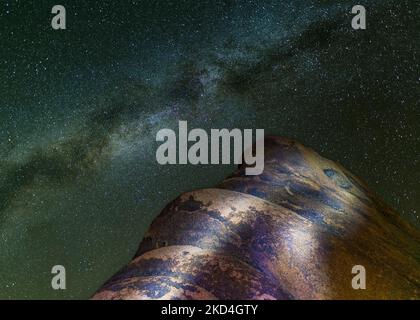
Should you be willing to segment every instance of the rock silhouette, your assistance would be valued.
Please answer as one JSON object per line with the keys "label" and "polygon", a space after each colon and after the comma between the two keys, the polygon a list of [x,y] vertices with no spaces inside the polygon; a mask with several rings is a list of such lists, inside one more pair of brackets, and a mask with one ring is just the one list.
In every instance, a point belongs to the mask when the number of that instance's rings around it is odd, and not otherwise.
{"label": "rock silhouette", "polygon": [[[366,187],[364,183],[338,164],[326,159],[297,142],[269,135],[265,140],[265,170],[260,176],[245,176],[245,165],[213,189],[197,190],[183,194],[168,205],[154,221],[141,243],[134,259],[110,280],[94,295],[92,299],[420,299],[420,234]],[[366,268],[366,290],[355,290],[352,286],[352,268],[358,264]]]}

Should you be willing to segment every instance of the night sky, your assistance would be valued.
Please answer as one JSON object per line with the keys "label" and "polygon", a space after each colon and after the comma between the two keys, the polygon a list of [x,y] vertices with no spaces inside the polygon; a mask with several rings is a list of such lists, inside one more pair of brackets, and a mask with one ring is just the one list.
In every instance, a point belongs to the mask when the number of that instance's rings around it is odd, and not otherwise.
{"label": "night sky", "polygon": [[[234,170],[234,166],[159,166],[155,160],[155,133],[162,128],[177,129],[178,120],[187,120],[190,128],[260,128],[269,133],[296,139],[325,156],[340,163],[367,182],[369,186],[411,223],[419,227],[420,135],[420,20],[420,6],[413,0],[379,1],[281,1],[162,0],[126,1],[2,1],[0,8],[0,298],[87,298],[107,279],[130,260],[150,222],[168,202],[184,191],[213,186]],[[351,7],[361,3],[367,8],[367,30],[357,32],[351,28]],[[67,291],[54,291],[51,287],[51,268],[59,263],[67,269]],[[51,8],[58,3],[67,8],[67,30],[54,31],[51,27]]]}

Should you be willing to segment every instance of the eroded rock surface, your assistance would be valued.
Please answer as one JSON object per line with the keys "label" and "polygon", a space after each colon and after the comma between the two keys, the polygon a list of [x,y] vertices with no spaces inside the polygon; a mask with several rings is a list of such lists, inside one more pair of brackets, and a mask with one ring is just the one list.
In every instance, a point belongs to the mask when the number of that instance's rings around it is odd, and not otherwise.
{"label": "eroded rock surface", "polygon": [[[112,278],[94,295],[93,299],[420,299],[420,236],[418,231],[409,225],[379,199],[357,178],[342,167],[296,142],[284,138],[266,137],[264,174],[257,176],[245,176],[244,166],[214,189],[199,190],[183,194],[168,205],[154,221],[144,238],[133,261]],[[362,265],[366,268],[367,289],[354,291],[350,282],[354,276],[351,272],[354,265]]]}

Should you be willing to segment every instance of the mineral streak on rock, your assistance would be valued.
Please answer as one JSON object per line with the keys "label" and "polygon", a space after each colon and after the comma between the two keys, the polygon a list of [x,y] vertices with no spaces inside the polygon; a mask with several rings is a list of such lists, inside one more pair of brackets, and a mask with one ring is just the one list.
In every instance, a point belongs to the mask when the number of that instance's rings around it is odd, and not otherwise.
{"label": "mineral streak on rock", "polygon": [[[193,191],[182,195],[168,205],[154,221],[144,238],[133,261],[110,280],[94,295],[93,299],[420,299],[420,236],[418,231],[410,226],[388,207],[357,178],[340,166],[296,142],[287,139],[266,136],[265,165],[264,173],[259,176],[245,176],[245,166],[241,166],[236,173],[226,179],[217,188]],[[351,272],[354,265],[363,265],[366,269],[366,290],[353,290],[351,282],[354,276]]]}

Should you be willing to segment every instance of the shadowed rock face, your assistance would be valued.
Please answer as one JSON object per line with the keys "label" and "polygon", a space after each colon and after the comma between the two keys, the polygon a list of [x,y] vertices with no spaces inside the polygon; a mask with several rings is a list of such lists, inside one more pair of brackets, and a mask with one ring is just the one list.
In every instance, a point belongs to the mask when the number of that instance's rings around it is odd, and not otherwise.
{"label": "shadowed rock face", "polygon": [[[133,261],[112,278],[94,295],[93,299],[420,299],[420,233],[403,221],[359,180],[342,167],[296,142],[276,137],[265,137],[265,172],[258,176],[246,176],[244,166],[214,189],[199,190],[183,194],[167,206],[154,221],[144,238]],[[360,264],[366,268],[366,290],[352,289],[352,267]]]}

